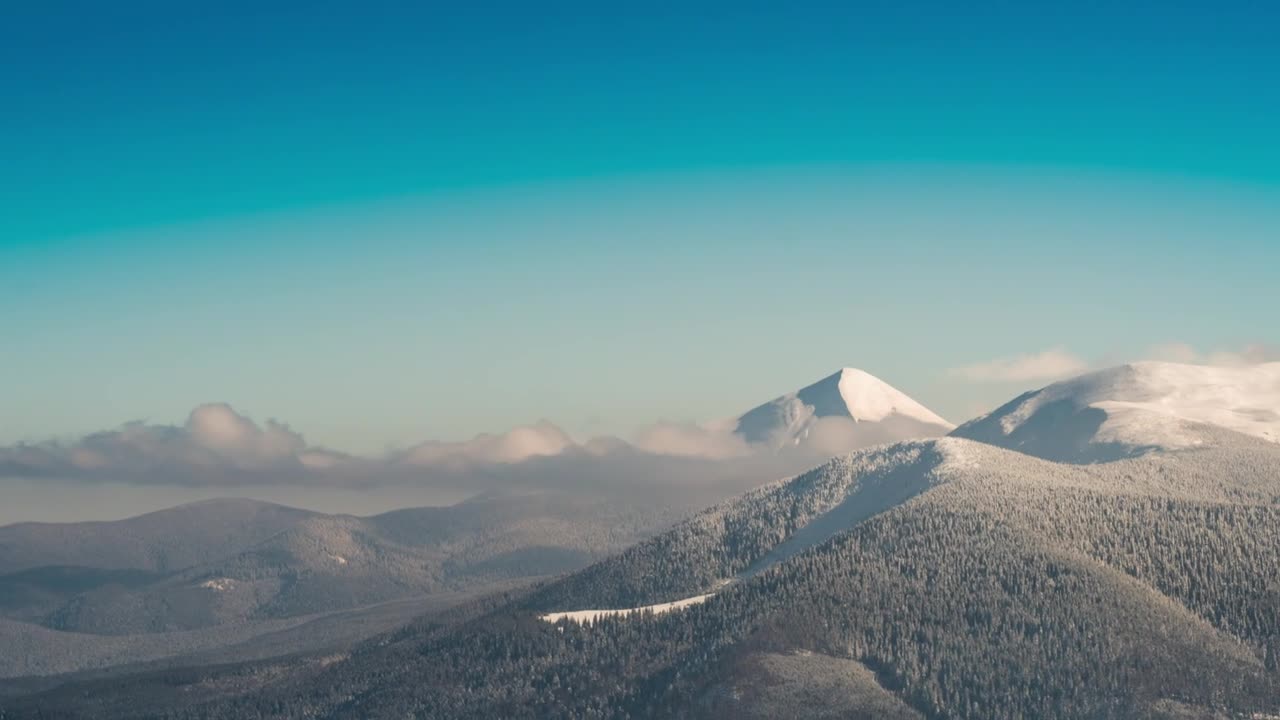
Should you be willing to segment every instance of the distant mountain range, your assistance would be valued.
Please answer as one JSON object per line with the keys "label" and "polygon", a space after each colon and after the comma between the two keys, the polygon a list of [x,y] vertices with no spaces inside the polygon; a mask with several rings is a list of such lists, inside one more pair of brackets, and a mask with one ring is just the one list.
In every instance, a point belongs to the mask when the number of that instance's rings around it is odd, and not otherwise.
{"label": "distant mountain range", "polygon": [[[251,627],[274,632],[282,627],[280,622],[411,598],[467,597],[479,592],[572,570],[638,541],[677,516],[668,508],[551,493],[481,497],[455,506],[405,509],[371,517],[327,515],[248,500],[233,499],[198,502],[121,521],[61,524],[27,523],[0,527],[0,619],[0,644],[18,637],[44,638],[26,651],[24,658],[0,657],[0,677],[53,667],[69,670],[95,666],[64,656],[46,657],[72,641],[81,648],[90,636],[158,636],[151,642],[111,640],[112,647],[146,646],[146,659],[164,636],[180,646],[193,632],[220,628],[228,639],[245,639]],[[52,630],[77,636],[61,640]]]}
{"label": "distant mountain range", "polygon": [[[10,685],[3,717],[340,717],[557,718],[561,717],[1264,718],[1280,715],[1280,450],[1274,433],[1280,413],[1280,365],[1228,369],[1142,362],[1087,375],[1029,393],[943,437],[890,442],[838,457],[800,475],[749,491],[575,573],[427,617],[367,643],[333,652],[139,671],[100,680],[80,675],[49,685]],[[303,611],[312,608],[300,598],[359,594],[336,580],[345,559],[369,589],[380,588],[362,557],[375,552],[380,573],[407,583],[398,551],[439,542],[419,535],[430,523],[411,513],[398,518],[342,519],[303,519],[242,554],[179,581],[273,582],[272,562],[308,568],[314,582],[298,595],[261,593]],[[858,427],[896,417],[936,428],[946,423],[868,375],[847,370],[743,415],[734,430],[780,448],[810,441],[827,417]]]}
{"label": "distant mountain range", "polygon": [[133,570],[151,573],[167,573],[217,560],[270,538],[316,515],[308,511],[245,499],[224,499],[192,503],[119,521],[67,523],[21,523],[0,527],[0,576],[46,566],[62,566],[104,570]]}
{"label": "distant mountain range", "polygon": [[[119,521],[71,523],[21,523],[0,528],[0,640],[27,643],[23,658],[0,662],[0,676],[96,667],[105,663],[155,659],[166,637],[178,648],[216,648],[218,636],[239,642],[259,631],[276,632],[285,623],[412,598],[464,598],[491,589],[575,570],[652,534],[690,509],[688,502],[716,491],[701,490],[663,498],[613,498],[606,492],[548,492],[494,493],[448,508],[414,508],[366,518],[318,513],[245,499],[203,501]],[[828,423],[828,436],[856,447],[918,434],[936,435],[947,427],[940,418],[884,383],[861,371],[848,369],[751,411],[735,422],[745,439],[813,450],[810,436],[821,423]],[[527,437],[484,436],[467,445],[466,457],[486,456],[508,461],[560,452],[570,443],[567,438],[533,452]],[[409,453],[414,461],[460,451],[455,447],[422,446]],[[553,426],[540,424],[529,433],[557,432]],[[111,654],[92,646],[94,637],[111,637],[99,644]]]}

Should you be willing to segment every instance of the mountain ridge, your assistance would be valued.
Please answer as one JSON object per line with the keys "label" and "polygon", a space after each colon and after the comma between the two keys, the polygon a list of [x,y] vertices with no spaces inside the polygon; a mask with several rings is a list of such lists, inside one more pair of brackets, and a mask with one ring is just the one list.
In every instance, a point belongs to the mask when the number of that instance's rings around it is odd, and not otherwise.
{"label": "mountain ridge", "polygon": [[[258,666],[192,669],[178,692],[171,674],[134,678],[131,691],[101,685],[21,699],[13,716],[26,717],[55,708],[117,708],[128,698],[147,697],[148,712],[195,719],[239,715],[346,717],[744,717],[752,713],[740,703],[764,701],[737,691],[763,676],[781,698],[808,692],[854,693],[857,697],[819,696],[817,706],[841,709],[871,702],[900,716],[1121,718],[1260,717],[1280,709],[1280,678],[1275,669],[1280,619],[1271,569],[1280,563],[1280,445],[1223,429],[1218,443],[1088,465],[1060,463],[963,438],[925,439],[866,449],[715,507],[618,555],[544,586],[456,616],[456,621],[410,627],[322,667],[302,658],[285,672]],[[588,625],[538,619],[548,611],[646,606],[690,597],[734,576],[741,578],[704,599],[663,613],[603,617]],[[841,520],[754,573],[742,573],[809,528],[832,518]],[[277,680],[237,685],[234,678],[268,672]],[[864,679],[852,685],[818,679],[836,672]]]}
{"label": "mountain ridge", "polygon": [[1204,427],[1211,426],[1280,443],[1280,362],[1234,367],[1227,367],[1146,361],[1107,368],[1068,379],[1023,394],[987,414],[966,422],[951,432],[952,436],[973,439],[1049,459],[1066,462],[1104,462],[1160,450],[1185,449],[1206,443]]}
{"label": "mountain ridge", "polygon": [[[131,676],[124,685],[88,684],[19,699],[13,717],[53,714],[298,717],[752,717],[816,708],[814,717],[860,708],[898,717],[1107,718],[1267,717],[1280,711],[1280,592],[1272,569],[1280,565],[1280,444],[1267,439],[1266,394],[1222,386],[1223,372],[1139,364],[1100,371],[1024,394],[946,437],[913,439],[860,449],[717,505],[587,568],[405,628],[343,654]],[[386,517],[384,531],[406,542],[420,541],[425,526],[409,513]],[[336,548],[304,540],[287,544],[287,552],[330,553]],[[995,426],[994,443],[963,435]],[[1140,441],[1106,455],[1115,439]],[[792,709],[769,698],[806,698]],[[356,546],[342,557],[358,566]]]}

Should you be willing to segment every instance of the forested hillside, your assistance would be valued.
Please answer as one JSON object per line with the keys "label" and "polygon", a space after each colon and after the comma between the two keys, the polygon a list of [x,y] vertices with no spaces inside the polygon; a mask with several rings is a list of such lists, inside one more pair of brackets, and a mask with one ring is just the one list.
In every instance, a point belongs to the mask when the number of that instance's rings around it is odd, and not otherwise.
{"label": "forested hillside", "polygon": [[[765,676],[784,694],[815,686],[846,695],[834,707],[869,708],[901,717],[954,718],[1098,717],[1255,717],[1280,711],[1277,631],[1280,626],[1280,447],[1230,434],[1228,444],[1090,466],[1062,465],[960,439],[909,443],[866,451],[714,509],[633,550],[534,592],[417,625],[341,657],[282,666],[242,665],[138,676],[118,687],[94,686],[13,701],[8,717],[75,715],[183,717],[611,717],[734,717],[760,711],[744,684]],[[704,590],[731,579],[706,603],[668,614],[553,625],[536,617],[565,599],[580,607],[644,604]]]}
{"label": "forested hillside", "polygon": [[[0,577],[0,643],[11,648],[0,663],[0,677],[64,672],[143,661],[243,642],[254,634],[281,630],[283,620],[312,620],[326,613],[362,608],[382,619],[389,614],[369,606],[413,597],[430,607],[434,598],[463,597],[577,569],[648,536],[678,517],[683,509],[549,493],[487,496],[446,508],[414,508],[366,518],[312,513],[258,502],[234,500],[200,503],[119,522],[2,527],[9,558],[20,568],[42,558],[70,564],[24,568]],[[282,650],[315,648],[306,636],[296,634],[297,643]],[[362,624],[370,634],[389,627],[381,620]],[[172,567],[179,559],[200,561],[187,567]],[[169,538],[174,552],[162,554]]]}

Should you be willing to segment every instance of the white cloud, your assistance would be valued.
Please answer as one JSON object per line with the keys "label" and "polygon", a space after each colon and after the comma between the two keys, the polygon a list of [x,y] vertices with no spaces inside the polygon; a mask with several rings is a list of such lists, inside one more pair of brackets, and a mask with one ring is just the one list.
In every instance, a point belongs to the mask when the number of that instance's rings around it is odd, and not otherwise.
{"label": "white cloud", "polygon": [[596,437],[580,443],[548,420],[496,434],[483,434],[462,442],[430,441],[375,457],[357,457],[307,443],[304,437],[278,421],[258,423],[223,403],[197,406],[183,424],[126,423],[117,429],[93,433],[69,443],[51,442],[0,447],[0,479],[21,480],[78,481],[82,483],[200,488],[266,487],[357,488],[406,487],[470,494],[505,487],[554,489],[651,488],[695,484],[736,484],[752,478],[772,477],[783,461],[761,461],[750,446],[728,430],[660,423],[642,432],[636,445],[613,437]]}
{"label": "white cloud", "polygon": [[866,438],[861,435],[858,423],[850,418],[834,416],[819,419],[811,425],[804,441],[810,451],[823,455],[836,455],[848,452],[855,448],[868,444]]}
{"label": "white cloud", "polygon": [[1089,369],[1087,362],[1061,348],[1052,348],[1039,353],[1012,356],[952,369],[947,372],[952,375],[973,382],[988,383],[1046,381],[1056,380],[1081,373]]}
{"label": "white cloud", "polygon": [[1201,352],[1193,346],[1185,343],[1165,343],[1149,349],[1144,359],[1195,364],[1236,367],[1276,361],[1280,361],[1280,347],[1264,343],[1250,343],[1238,349],[1220,349]]}
{"label": "white cloud", "polygon": [[543,419],[534,425],[517,427],[503,434],[481,434],[470,440],[459,442],[449,442],[427,441],[411,448],[400,455],[399,461],[411,465],[497,463],[509,464],[533,458],[559,455],[577,444],[562,429]]}
{"label": "white cloud", "polygon": [[753,450],[743,439],[729,430],[690,424],[667,423],[663,422],[644,429],[637,434],[635,444],[637,448],[653,454],[716,459],[739,457],[750,454]]}
{"label": "white cloud", "polygon": [[[1058,346],[1038,353],[1021,354],[948,370],[949,375],[977,383],[1052,382],[1095,369],[1089,362]],[[1222,366],[1240,366],[1280,360],[1280,346],[1263,343],[1251,343],[1237,349],[1222,349],[1202,351],[1187,343],[1169,342],[1150,347],[1137,359]],[[1122,361],[1123,356],[1112,356],[1112,363]]]}
{"label": "white cloud", "polygon": [[1166,343],[1154,346],[1148,350],[1143,359],[1182,363],[1196,363],[1200,361],[1200,355],[1196,349],[1187,343]]}
{"label": "white cloud", "polygon": [[1207,356],[1207,364],[1216,365],[1230,365],[1235,366],[1257,364],[1267,362],[1280,361],[1280,347],[1258,343],[1253,343],[1235,351],[1225,350],[1214,351]]}
{"label": "white cloud", "polygon": [[163,425],[132,421],[117,429],[93,433],[72,444],[46,443],[0,448],[0,473],[21,476],[101,476],[113,478],[130,478],[140,482],[166,482],[182,485],[214,477],[233,476],[242,481],[257,476],[280,477],[304,472],[311,467],[331,467],[351,460],[347,455],[330,450],[308,447],[303,437],[282,423],[270,419],[261,426],[222,402],[195,407],[183,425]]}

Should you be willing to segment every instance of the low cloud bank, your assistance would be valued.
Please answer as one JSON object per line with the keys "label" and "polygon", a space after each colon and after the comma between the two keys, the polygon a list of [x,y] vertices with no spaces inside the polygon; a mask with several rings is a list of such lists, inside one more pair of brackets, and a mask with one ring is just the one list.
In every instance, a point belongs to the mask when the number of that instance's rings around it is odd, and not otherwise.
{"label": "low cloud bank", "polygon": [[182,425],[157,425],[131,421],[117,429],[93,433],[70,445],[53,442],[0,448],[0,475],[27,477],[100,477],[148,482],[165,481],[177,484],[191,484],[229,476],[245,479],[260,476],[288,479],[350,463],[353,459],[345,454],[323,448],[308,446],[303,437],[282,423],[270,419],[261,426],[223,403],[197,406]]}
{"label": "low cloud bank", "polygon": [[1087,362],[1061,348],[1053,348],[1042,352],[1006,357],[952,369],[948,371],[950,375],[978,383],[1008,383],[1057,380],[1084,372],[1090,367]]}
{"label": "low cloud bank", "polygon": [[[830,457],[870,445],[911,437],[912,429],[888,424],[858,424],[846,418],[828,417],[813,423],[795,444],[748,443],[727,423],[712,425],[659,423],[642,430],[630,441],[600,436],[580,442],[546,420],[498,434],[483,434],[462,442],[426,442],[377,457],[355,456],[312,444],[286,424],[272,419],[259,423],[223,403],[200,405],[180,424],[127,423],[115,429],[93,433],[73,442],[48,442],[0,447],[0,480],[47,483],[113,484],[145,487],[226,488],[229,494],[248,488],[324,488],[356,492],[398,488],[453,497],[510,489],[704,494],[710,499],[800,472]],[[977,382],[1045,382],[1091,369],[1089,364],[1061,348],[957,368],[949,373]],[[1174,343],[1151,348],[1145,358],[1219,365],[1238,365],[1280,360],[1280,348],[1256,343],[1234,350],[1200,351],[1188,345]]]}
{"label": "low cloud bank", "polygon": [[728,428],[661,423],[639,432],[634,442],[602,436],[579,442],[547,420],[496,434],[483,434],[463,442],[426,442],[377,457],[359,457],[308,444],[302,435],[276,419],[258,423],[223,403],[195,407],[184,423],[175,425],[132,422],[67,443],[51,442],[0,447],[0,477],[50,483],[108,484],[157,487],[224,488],[229,492],[277,486],[358,490],[396,487],[434,490],[453,495],[513,489],[627,492],[681,491],[711,497],[793,474],[825,459],[839,442],[823,435],[820,443],[783,452],[749,445]]}
{"label": "low cloud bank", "polygon": [[1280,347],[1263,343],[1251,343],[1237,350],[1222,349],[1202,352],[1191,345],[1183,343],[1166,343],[1149,349],[1147,359],[1175,362],[1230,367],[1235,367],[1280,361]]}
{"label": "low cloud bank", "polygon": [[475,463],[515,463],[535,457],[556,456],[577,445],[572,438],[558,427],[544,420],[534,425],[518,427],[498,435],[485,433],[463,442],[449,442],[427,441],[398,454],[395,461],[412,466],[429,466],[437,464],[460,466]]}
{"label": "low cloud bank", "polygon": [[[1015,355],[949,369],[947,375],[977,384],[1053,382],[1115,364],[1114,362],[1092,363],[1060,346],[1039,352]],[[1173,342],[1150,347],[1137,360],[1151,360],[1215,366],[1236,367],[1280,360],[1280,346],[1263,343],[1251,343],[1237,349],[1222,349],[1202,351],[1189,344]]]}
{"label": "low cloud bank", "polygon": [[686,424],[661,422],[643,430],[636,437],[635,446],[644,451],[655,454],[694,458],[718,459],[739,458],[758,452],[740,436],[733,433],[728,429]]}

